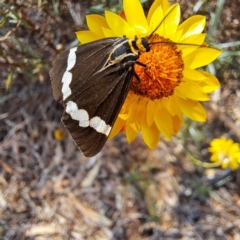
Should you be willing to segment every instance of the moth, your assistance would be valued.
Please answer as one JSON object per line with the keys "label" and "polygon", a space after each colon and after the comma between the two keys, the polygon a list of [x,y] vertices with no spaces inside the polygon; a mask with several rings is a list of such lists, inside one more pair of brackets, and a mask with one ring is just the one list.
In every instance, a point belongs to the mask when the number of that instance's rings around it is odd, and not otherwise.
{"label": "moth", "polygon": [[144,52],[149,52],[153,43],[149,43],[149,39],[160,26],[162,23],[171,12],[171,10],[163,19],[152,33],[146,38],[137,38],[131,39],[124,37],[116,37],[106,38],[77,46],[61,54],[54,63],[50,73],[52,87],[55,100],[61,103],[65,110],[62,121],[77,145],[86,157],[90,157],[96,155],[103,147],[106,142],[127,95],[134,75],[141,82],[134,70],[134,65],[138,64],[147,69],[147,66],[138,61],[140,55]]}

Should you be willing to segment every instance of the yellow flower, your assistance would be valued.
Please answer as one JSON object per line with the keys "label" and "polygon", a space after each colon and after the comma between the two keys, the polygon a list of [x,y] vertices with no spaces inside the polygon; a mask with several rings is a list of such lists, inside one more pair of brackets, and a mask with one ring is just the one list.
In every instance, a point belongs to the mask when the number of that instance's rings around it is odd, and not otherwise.
{"label": "yellow flower", "polygon": [[222,168],[226,168],[230,167],[231,169],[236,170],[237,169],[240,162],[240,146],[238,143],[234,143],[232,139],[228,139],[224,137],[222,137],[218,139],[213,139],[210,144],[210,146],[208,150],[212,155],[210,159],[213,162],[218,162],[221,166],[222,164]]}
{"label": "yellow flower", "polygon": [[195,121],[204,122],[206,119],[206,113],[199,101],[209,101],[208,94],[219,87],[219,82],[215,77],[205,71],[194,70],[210,63],[220,55],[221,51],[213,48],[208,48],[204,42],[206,34],[202,33],[205,26],[205,17],[200,15],[193,16],[188,19],[179,25],[180,19],[180,9],[179,4],[170,5],[167,0],[155,0],[148,13],[146,18],[142,6],[139,0],[123,0],[124,14],[118,15],[109,11],[105,11],[105,18],[95,14],[87,16],[87,23],[90,31],[79,31],[76,34],[81,43],[85,43],[108,37],[121,37],[125,36],[130,39],[146,37],[150,43],[159,42],[162,43],[151,44],[151,48],[150,52],[140,54],[138,61],[148,66],[147,69],[135,63],[134,69],[141,81],[133,78],[131,88],[111,133],[110,137],[114,136],[121,131],[126,131],[126,136],[129,143],[133,140],[140,130],[146,144],[152,149],[158,144],[161,133],[169,140],[172,135],[178,132],[183,121],[183,114]]}
{"label": "yellow flower", "polygon": [[64,129],[62,128],[57,128],[54,132],[53,134],[55,139],[59,141],[63,141],[65,139],[66,135],[66,133]]}

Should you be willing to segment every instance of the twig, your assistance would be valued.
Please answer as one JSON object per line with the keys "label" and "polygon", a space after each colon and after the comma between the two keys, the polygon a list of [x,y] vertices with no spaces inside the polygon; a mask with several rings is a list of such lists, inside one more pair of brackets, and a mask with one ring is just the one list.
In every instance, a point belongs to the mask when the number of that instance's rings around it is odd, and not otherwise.
{"label": "twig", "polygon": [[204,180],[210,185],[214,185],[220,181],[226,178],[232,174],[232,170],[229,168],[223,171],[219,174],[217,174],[213,177],[215,178],[207,179]]}
{"label": "twig", "polygon": [[0,37],[0,41],[5,41],[15,30],[16,32],[16,29],[20,26],[21,20],[22,19],[20,19],[17,24],[15,28],[9,31],[5,34],[6,35],[1,38]]}

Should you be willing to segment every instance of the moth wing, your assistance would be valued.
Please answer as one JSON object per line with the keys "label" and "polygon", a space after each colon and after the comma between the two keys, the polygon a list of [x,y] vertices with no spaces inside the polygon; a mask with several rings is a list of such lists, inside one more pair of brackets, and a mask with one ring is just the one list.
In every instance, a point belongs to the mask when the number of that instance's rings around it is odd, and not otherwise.
{"label": "moth wing", "polygon": [[[88,113],[90,121],[95,117],[100,120],[105,122],[98,123],[98,131],[94,128],[89,126],[87,127],[80,127],[80,121],[75,121],[66,111],[62,119],[63,123],[70,133],[76,144],[78,146],[85,156],[90,157],[96,155],[103,147],[107,140],[109,135],[123,104],[128,92],[131,81],[132,76],[131,72],[125,71],[121,73],[110,74],[104,73],[107,75],[101,76],[95,76],[99,78],[98,87],[98,92],[95,96],[95,87],[93,86],[88,89],[88,94],[86,99],[81,98],[82,102],[78,101],[79,97],[73,98],[72,101],[76,103],[79,110],[86,110]],[[94,80],[90,78],[89,81]],[[104,90],[102,93],[101,89]],[[88,108],[84,106],[89,106]]]}
{"label": "moth wing", "polygon": [[[110,38],[79,46],[76,50],[76,61],[74,65],[69,71],[73,77],[69,85],[70,93],[63,101],[62,85],[61,79],[66,71],[66,67],[68,62],[69,54],[62,55],[59,60],[55,63],[51,72],[52,84],[54,96],[56,100],[61,102],[66,109],[62,120],[77,145],[86,157],[94,156],[101,150],[107,140],[112,127],[120,111],[129,90],[133,73],[133,65],[126,67],[126,65],[120,63],[106,67],[104,67],[112,50],[122,39],[118,39]],[[65,70],[60,72],[58,65],[64,66]],[[61,84],[55,84],[58,80]]]}
{"label": "moth wing", "polygon": [[[98,59],[101,59],[102,61],[107,58],[110,53],[112,48],[119,38],[106,38],[108,39],[103,39],[85,44],[79,46],[66,51],[59,55],[50,71],[50,76],[52,87],[54,97],[56,101],[63,103],[63,95],[62,91],[63,83],[63,76],[67,69],[67,66],[73,64],[75,59],[74,71],[74,75],[72,79],[71,86],[73,88],[75,84],[78,85],[86,81],[90,75],[92,75],[94,69],[101,67],[101,63],[98,62]],[[76,49],[76,52],[71,50]]]}

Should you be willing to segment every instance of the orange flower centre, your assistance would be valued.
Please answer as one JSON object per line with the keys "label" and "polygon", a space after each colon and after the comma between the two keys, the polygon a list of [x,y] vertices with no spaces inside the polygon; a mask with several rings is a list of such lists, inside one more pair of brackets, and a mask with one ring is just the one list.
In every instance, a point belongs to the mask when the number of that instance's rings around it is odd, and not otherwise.
{"label": "orange flower centre", "polygon": [[184,63],[183,63],[181,51],[177,48],[176,44],[171,43],[171,40],[162,37],[156,34],[155,34],[149,39],[149,43],[160,42],[155,44],[151,45],[151,49],[149,52],[143,53],[139,57],[138,61],[146,65],[148,67],[146,68],[135,63],[134,67],[135,71],[141,82],[135,77],[133,78],[132,82],[131,89],[135,94],[143,96],[148,98],[152,100],[159,99],[173,95],[175,89],[181,82],[183,75]]}

